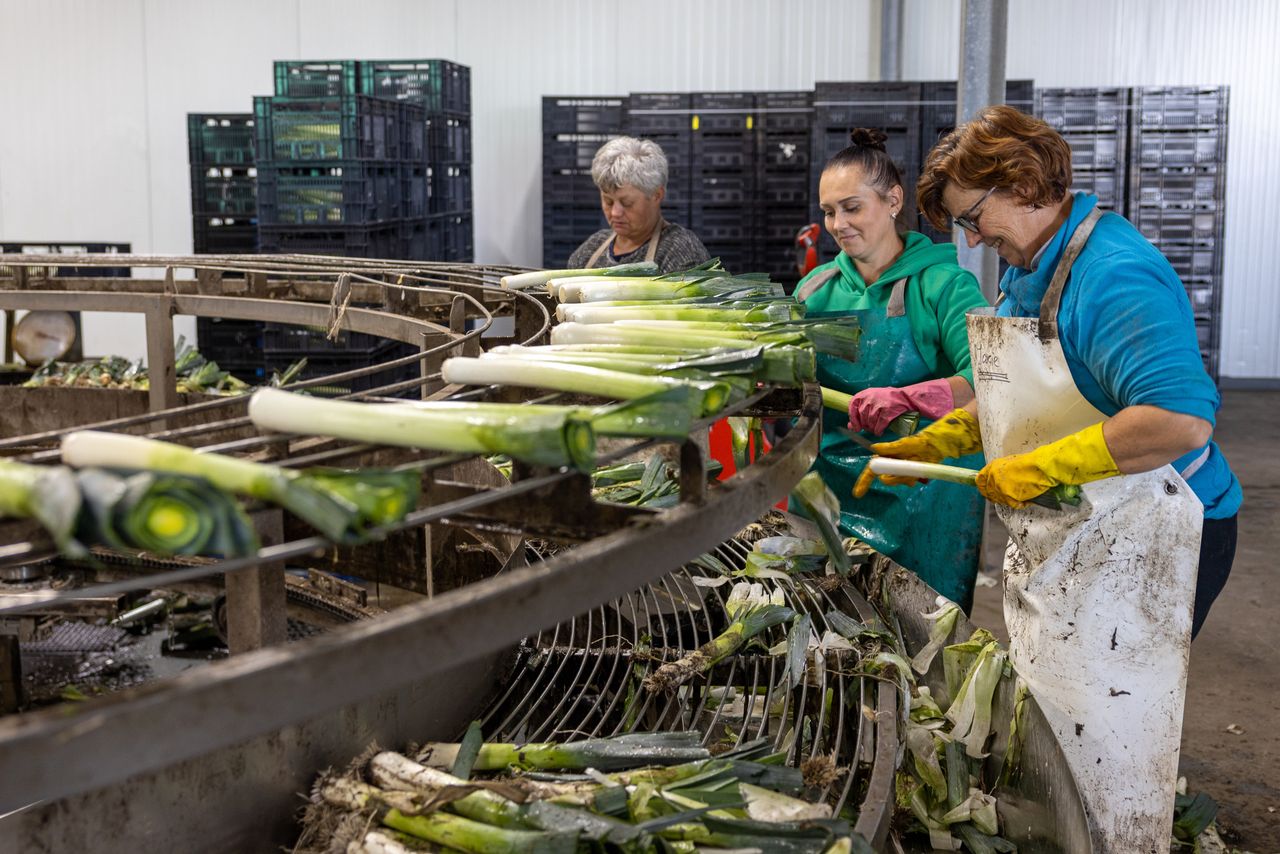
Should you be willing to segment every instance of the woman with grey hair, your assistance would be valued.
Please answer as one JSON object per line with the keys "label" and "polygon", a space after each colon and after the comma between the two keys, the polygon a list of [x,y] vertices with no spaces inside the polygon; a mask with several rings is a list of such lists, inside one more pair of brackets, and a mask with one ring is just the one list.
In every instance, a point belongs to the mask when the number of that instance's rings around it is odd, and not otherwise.
{"label": "woman with grey hair", "polygon": [[668,163],[662,150],[655,142],[629,137],[619,137],[608,142],[597,151],[592,163],[592,178],[600,192],[602,209],[610,227],[591,234],[568,259],[569,268],[595,268],[642,261],[653,261],[663,273],[686,269],[709,260],[709,255],[704,245],[690,230],[664,220],[660,210],[668,178]]}

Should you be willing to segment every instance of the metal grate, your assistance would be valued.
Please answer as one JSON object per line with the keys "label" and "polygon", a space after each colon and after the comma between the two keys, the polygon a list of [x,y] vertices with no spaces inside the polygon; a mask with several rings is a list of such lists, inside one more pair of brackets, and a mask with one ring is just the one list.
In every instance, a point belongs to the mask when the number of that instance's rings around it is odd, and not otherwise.
{"label": "metal grate", "polygon": [[[822,667],[807,666],[805,677],[792,689],[786,671],[786,658],[757,652],[735,655],[670,695],[649,694],[640,684],[650,670],[691,651],[713,638],[724,625],[724,604],[730,586],[704,587],[694,582],[708,573],[691,563],[656,582],[525,640],[518,649],[516,664],[506,689],[481,717],[482,728],[489,739],[519,742],[584,739],[638,731],[698,729],[709,747],[738,746],[756,738],[769,738],[777,750],[787,750],[789,764],[800,765],[811,758],[828,757],[845,773],[819,791],[822,798],[841,810],[855,790],[860,766],[873,762],[875,733],[868,714],[876,705],[874,688],[856,674],[851,652],[843,662],[828,655]],[[829,593],[817,579],[796,578],[774,582],[784,590],[789,607],[809,615],[819,637],[828,629],[824,615],[830,612],[857,613],[848,584]],[[741,568],[751,547],[732,539],[715,549],[716,556],[730,567]],[[785,624],[757,637],[767,648],[786,639]]]}

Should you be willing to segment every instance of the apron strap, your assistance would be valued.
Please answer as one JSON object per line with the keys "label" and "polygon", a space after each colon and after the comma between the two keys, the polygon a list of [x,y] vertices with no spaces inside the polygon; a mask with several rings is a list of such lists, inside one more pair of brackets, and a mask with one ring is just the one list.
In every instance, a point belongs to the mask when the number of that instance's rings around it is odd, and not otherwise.
{"label": "apron strap", "polygon": [[1075,229],[1058,263],[1050,284],[1041,302],[1039,320],[1039,339],[1045,342],[1056,339],[1058,335],[1057,318],[1063,291],[1073,265],[1102,215],[1102,211],[1096,205]]}
{"label": "apron strap", "polygon": [[886,317],[892,318],[897,317],[901,317],[905,315],[905,290],[907,279],[903,278],[895,282],[888,302],[886,308]]}
{"label": "apron strap", "polygon": [[585,265],[587,269],[594,268],[596,264],[612,244],[616,234],[612,232],[592,254]]}
{"label": "apron strap", "polygon": [[794,295],[797,301],[803,302],[827,285],[831,281],[840,275],[840,269],[834,266],[826,270],[816,273],[809,278],[807,282],[796,291]]}
{"label": "apron strap", "polygon": [[1208,444],[1198,456],[1179,473],[1184,480],[1189,480],[1194,474],[1200,470],[1207,461],[1211,453],[1212,444]]}

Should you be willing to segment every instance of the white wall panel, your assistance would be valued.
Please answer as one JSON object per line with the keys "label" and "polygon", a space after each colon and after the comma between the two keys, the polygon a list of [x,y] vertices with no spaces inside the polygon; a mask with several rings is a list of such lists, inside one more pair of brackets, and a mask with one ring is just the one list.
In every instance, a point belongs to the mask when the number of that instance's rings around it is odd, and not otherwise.
{"label": "white wall panel", "polygon": [[[366,0],[224,0],[214,5],[194,0],[0,0],[6,47],[0,53],[0,238],[129,240],[138,251],[187,252],[191,245],[184,113],[250,110],[252,95],[270,93],[272,59],[442,56],[472,67],[477,256],[482,260],[537,263],[541,251],[540,98],[548,94],[607,94],[655,91],[809,88],[815,81],[873,79],[878,66],[878,0]],[[1280,41],[1280,4],[1265,0],[1210,3],[1187,0],[1011,0],[1007,74],[1049,85],[1231,84],[1223,373],[1233,377],[1280,377],[1280,297],[1270,278],[1280,259],[1271,210],[1280,192],[1280,170],[1270,149],[1280,122],[1280,71],[1273,46]],[[959,0],[905,0],[904,75],[919,79],[952,78],[958,62]],[[108,332],[96,341],[120,353],[140,352],[136,339]]]}

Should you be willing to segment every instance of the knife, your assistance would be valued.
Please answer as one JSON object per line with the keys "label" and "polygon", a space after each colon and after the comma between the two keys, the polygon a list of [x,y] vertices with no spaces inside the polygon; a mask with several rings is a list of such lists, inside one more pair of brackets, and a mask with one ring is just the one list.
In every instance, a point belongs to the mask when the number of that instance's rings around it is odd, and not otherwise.
{"label": "knife", "polygon": [[[962,467],[885,457],[875,457],[867,464],[874,474],[927,479],[936,479],[975,487],[978,471]],[[1069,506],[1078,506],[1084,496],[1080,485],[1060,484],[1032,499],[1031,503],[1054,510],[1062,511]]]}
{"label": "knife", "polygon": [[[893,433],[900,437],[906,437],[912,435],[918,427],[920,416],[918,412],[912,411],[899,416],[891,421],[886,429],[886,433]],[[843,428],[836,428],[839,433],[864,449],[869,451],[874,442],[863,437],[859,432]]]}

